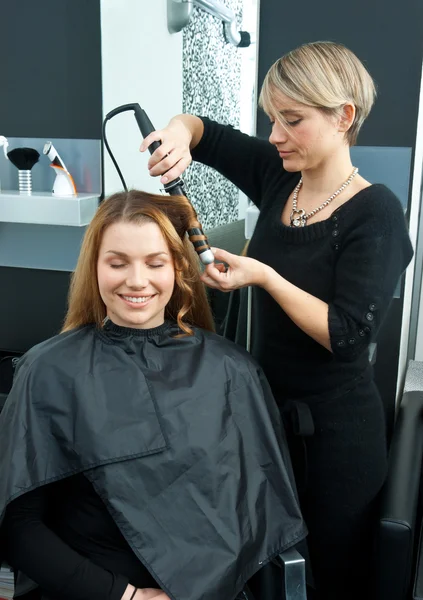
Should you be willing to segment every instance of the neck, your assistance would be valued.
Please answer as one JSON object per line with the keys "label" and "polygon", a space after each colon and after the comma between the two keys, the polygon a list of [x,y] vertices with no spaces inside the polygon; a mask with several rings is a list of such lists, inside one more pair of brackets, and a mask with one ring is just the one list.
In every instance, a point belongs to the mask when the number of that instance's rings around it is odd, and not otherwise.
{"label": "neck", "polygon": [[349,147],[345,148],[333,155],[317,166],[303,171],[302,176],[303,181],[302,188],[303,194],[309,193],[312,195],[320,194],[329,196],[334,193],[351,174],[354,168],[351,161]]}

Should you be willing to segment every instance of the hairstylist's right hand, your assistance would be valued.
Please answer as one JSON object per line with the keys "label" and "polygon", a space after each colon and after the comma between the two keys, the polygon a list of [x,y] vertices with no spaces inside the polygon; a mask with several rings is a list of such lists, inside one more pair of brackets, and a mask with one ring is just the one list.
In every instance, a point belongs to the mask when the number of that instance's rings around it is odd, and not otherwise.
{"label": "hairstylist's right hand", "polygon": [[161,145],[151,156],[148,163],[149,172],[151,176],[158,176],[162,175],[160,182],[165,184],[176,179],[182,174],[192,161],[190,150],[190,146],[192,135],[190,131],[181,120],[174,118],[170,122],[166,128],[153,132],[146,137],[140,147],[141,152],[145,152],[154,141],[161,141]]}

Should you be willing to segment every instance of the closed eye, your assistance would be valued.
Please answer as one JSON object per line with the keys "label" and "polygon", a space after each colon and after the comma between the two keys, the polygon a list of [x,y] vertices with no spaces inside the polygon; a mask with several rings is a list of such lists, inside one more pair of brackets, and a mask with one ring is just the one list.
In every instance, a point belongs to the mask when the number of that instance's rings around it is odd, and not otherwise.
{"label": "closed eye", "polygon": [[[294,127],[299,124],[302,120],[301,118],[293,121],[286,121],[286,123],[290,126]],[[270,120],[270,124],[273,125],[275,124],[275,120],[271,119]]]}
{"label": "closed eye", "polygon": [[[114,269],[119,269],[124,267],[127,265],[124,263],[120,263],[122,264],[111,264],[110,267]],[[154,269],[160,268],[166,265],[162,264],[151,264],[147,267]]]}

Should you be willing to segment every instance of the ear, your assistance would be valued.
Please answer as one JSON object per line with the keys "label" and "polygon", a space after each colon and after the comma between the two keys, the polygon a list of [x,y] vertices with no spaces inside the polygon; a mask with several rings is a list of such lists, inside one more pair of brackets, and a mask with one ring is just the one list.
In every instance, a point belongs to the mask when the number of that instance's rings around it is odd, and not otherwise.
{"label": "ear", "polygon": [[352,125],[354,121],[356,110],[354,104],[350,103],[346,103],[342,108],[341,117],[340,115],[339,123],[338,127],[339,131],[344,133],[348,131]]}

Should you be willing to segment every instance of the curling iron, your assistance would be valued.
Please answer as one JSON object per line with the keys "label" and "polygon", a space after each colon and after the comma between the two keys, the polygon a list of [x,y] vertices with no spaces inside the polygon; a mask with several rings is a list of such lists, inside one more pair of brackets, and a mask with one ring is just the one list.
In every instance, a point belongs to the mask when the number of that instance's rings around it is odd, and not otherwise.
{"label": "curling iron", "polygon": [[[127,187],[121,172],[108,144],[106,136],[106,122],[118,114],[128,111],[134,111],[134,115],[141,133],[144,138],[156,130],[155,129],[146,113],[138,103],[121,105],[114,109],[107,114],[103,123],[103,139],[107,150],[122,182],[124,188],[127,192]],[[202,263],[206,265],[214,262],[214,256],[211,250],[206,237],[200,225],[199,226],[190,228],[187,232],[190,239]],[[164,191],[171,195],[177,195],[184,196],[189,200],[185,192],[185,184],[179,176],[178,178],[164,185]],[[148,149],[151,155],[161,144],[161,141],[155,141],[150,145]]]}

